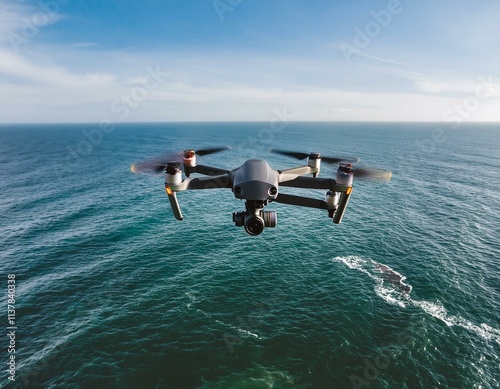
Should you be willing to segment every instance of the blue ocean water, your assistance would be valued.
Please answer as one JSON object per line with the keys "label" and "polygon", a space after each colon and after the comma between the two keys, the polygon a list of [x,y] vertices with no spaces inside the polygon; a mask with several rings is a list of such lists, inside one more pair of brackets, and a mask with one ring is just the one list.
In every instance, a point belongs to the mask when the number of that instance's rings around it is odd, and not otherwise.
{"label": "blue ocean water", "polygon": [[[373,123],[215,123],[123,124],[103,131],[96,125],[0,125],[0,238],[3,332],[0,357],[5,368],[8,362],[7,297],[8,273],[16,276],[15,330],[16,382],[10,382],[7,369],[2,369],[0,388],[499,388],[500,309],[500,125],[463,123],[457,128],[440,124]],[[132,175],[129,165],[172,150],[230,145],[231,151],[199,158],[201,163],[231,169],[254,157],[264,158],[276,170],[296,166],[295,160],[268,152],[273,147],[334,155],[360,156],[362,165],[393,170],[393,180],[386,184],[357,181],[343,223],[335,226],[324,211],[272,203],[267,208],[278,212],[278,225],[253,238],[232,223],[232,212],[245,209],[229,190],[193,191],[178,194],[185,220],[175,221],[164,191],[163,176]],[[322,199],[324,191],[281,188],[284,193],[307,193]],[[320,177],[333,176],[335,168],[323,166]],[[393,277],[412,289],[407,295]]]}

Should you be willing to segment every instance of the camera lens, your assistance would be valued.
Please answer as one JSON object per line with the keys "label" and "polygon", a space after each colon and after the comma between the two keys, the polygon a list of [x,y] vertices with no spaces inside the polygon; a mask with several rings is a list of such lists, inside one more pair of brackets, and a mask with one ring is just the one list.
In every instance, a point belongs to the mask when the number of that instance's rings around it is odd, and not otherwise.
{"label": "camera lens", "polygon": [[265,226],[264,224],[264,220],[261,218],[257,216],[249,216],[245,221],[245,229],[248,234],[253,235],[258,235],[263,232]]}

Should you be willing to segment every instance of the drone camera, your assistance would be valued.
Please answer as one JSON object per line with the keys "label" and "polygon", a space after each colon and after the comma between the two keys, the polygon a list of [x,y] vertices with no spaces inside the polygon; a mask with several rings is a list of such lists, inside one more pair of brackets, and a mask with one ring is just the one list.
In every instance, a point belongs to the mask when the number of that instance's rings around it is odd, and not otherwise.
{"label": "drone camera", "polygon": [[277,222],[277,215],[275,211],[269,211],[257,210],[257,213],[249,213],[248,211],[236,212],[233,213],[233,221],[235,225],[240,227],[243,226],[248,234],[253,235],[258,235],[262,233],[265,227],[269,227],[272,228],[276,226]]}
{"label": "drone camera", "polygon": [[258,235],[262,233],[265,227],[265,223],[262,217],[255,215],[250,215],[245,218],[244,227],[246,232],[251,235]]}

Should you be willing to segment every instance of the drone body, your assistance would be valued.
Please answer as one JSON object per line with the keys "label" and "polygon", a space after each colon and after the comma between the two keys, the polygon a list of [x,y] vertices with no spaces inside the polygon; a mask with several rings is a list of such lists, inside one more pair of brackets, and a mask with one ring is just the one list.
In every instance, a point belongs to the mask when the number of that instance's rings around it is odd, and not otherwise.
{"label": "drone body", "polygon": [[[204,150],[187,150],[182,153],[182,161],[178,161],[179,156],[172,156],[132,165],[131,170],[136,173],[145,172],[165,172],[165,188],[176,219],[182,220],[183,216],[175,193],[187,190],[224,188],[231,189],[235,197],[245,201],[245,211],[233,212],[233,221],[236,226],[243,226],[248,234],[255,235],[262,233],[265,227],[275,227],[277,223],[276,211],[265,211],[264,207],[274,201],[280,203],[327,210],[330,218],[337,224],[341,222],[352,192],[353,177],[389,181],[391,172],[372,169],[354,169],[351,165],[360,159],[344,158],[323,158],[328,163],[339,163],[335,179],[318,178],[322,159],[319,153],[305,154],[279,150],[272,151],[300,159],[307,158],[307,165],[284,170],[273,170],[265,160],[253,159],[248,160],[240,166],[230,171],[214,167],[197,164],[196,155],[206,155],[226,149],[224,147]],[[324,200],[281,193],[279,187],[292,187],[327,190]],[[192,173],[202,174],[204,177],[191,178]]]}

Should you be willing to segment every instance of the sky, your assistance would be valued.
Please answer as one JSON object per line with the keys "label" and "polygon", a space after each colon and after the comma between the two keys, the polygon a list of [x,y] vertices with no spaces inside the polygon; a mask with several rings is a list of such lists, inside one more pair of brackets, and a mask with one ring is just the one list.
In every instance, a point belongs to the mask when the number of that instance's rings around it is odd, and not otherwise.
{"label": "sky", "polygon": [[285,112],[291,121],[500,121],[500,2],[496,0],[442,0],[438,1],[398,0],[379,1],[297,0],[108,0],[0,0],[0,123],[101,122],[244,121],[268,121],[278,111]]}

